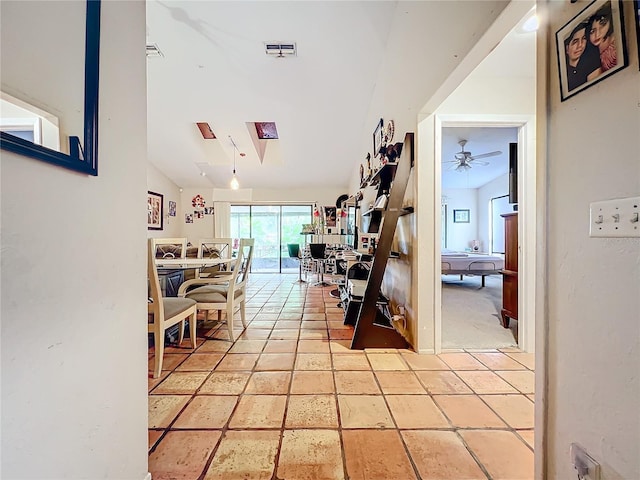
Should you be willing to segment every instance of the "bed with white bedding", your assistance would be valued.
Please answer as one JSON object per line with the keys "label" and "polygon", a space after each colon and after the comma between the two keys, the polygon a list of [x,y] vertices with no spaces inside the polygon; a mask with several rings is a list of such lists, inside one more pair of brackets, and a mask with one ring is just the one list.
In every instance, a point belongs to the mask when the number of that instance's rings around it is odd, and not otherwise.
{"label": "bed with white bedding", "polygon": [[460,275],[461,281],[464,275],[474,275],[482,277],[482,287],[485,287],[485,277],[488,275],[500,274],[504,267],[504,260],[502,256],[475,253],[442,251],[441,255],[441,270],[443,275],[448,275],[453,274]]}

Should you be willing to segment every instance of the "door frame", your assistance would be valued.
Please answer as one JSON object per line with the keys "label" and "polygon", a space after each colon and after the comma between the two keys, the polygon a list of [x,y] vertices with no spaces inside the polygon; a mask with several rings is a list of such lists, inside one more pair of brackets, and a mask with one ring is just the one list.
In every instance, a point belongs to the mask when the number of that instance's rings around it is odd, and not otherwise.
{"label": "door frame", "polygon": [[[433,163],[435,183],[435,199],[441,198],[442,193],[441,146],[443,128],[458,127],[518,127],[518,176],[517,180],[519,196],[518,211],[518,221],[519,255],[518,262],[519,278],[518,307],[519,311],[518,328],[518,347],[525,352],[533,352],[535,347],[535,323],[536,315],[535,292],[536,270],[536,207],[537,203],[536,184],[536,151],[535,138],[536,120],[535,115],[492,115],[434,114],[435,159]],[[433,342],[435,353],[442,352],[442,299],[440,254],[441,248],[441,226],[436,222],[434,257],[433,298],[434,314]],[[441,202],[434,202],[439,208]]]}

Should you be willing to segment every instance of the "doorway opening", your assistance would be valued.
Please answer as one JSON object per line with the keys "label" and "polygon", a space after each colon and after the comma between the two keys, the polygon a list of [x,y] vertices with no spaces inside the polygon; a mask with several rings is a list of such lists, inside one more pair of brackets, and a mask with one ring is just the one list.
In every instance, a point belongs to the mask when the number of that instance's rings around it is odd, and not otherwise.
{"label": "doorway opening", "polygon": [[518,346],[517,320],[511,320],[509,329],[502,328],[501,313],[503,307],[503,290],[504,248],[500,249],[500,240],[504,246],[504,220],[499,214],[513,210],[513,205],[509,204],[509,188],[510,144],[518,141],[518,130],[517,126],[463,125],[442,126],[441,147],[441,193],[444,210],[451,214],[443,216],[441,254],[441,327],[443,349],[492,349]]}

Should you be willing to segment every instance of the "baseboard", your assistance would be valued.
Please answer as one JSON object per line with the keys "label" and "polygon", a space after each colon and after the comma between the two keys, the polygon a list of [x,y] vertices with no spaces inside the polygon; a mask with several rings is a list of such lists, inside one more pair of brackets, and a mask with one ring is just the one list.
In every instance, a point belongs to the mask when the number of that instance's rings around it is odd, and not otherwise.
{"label": "baseboard", "polygon": [[416,352],[419,354],[435,354],[435,349],[431,348],[432,349],[420,349]]}
{"label": "baseboard", "polygon": [[146,476],[145,476],[144,480],[152,480],[152,476],[150,472],[147,472]]}

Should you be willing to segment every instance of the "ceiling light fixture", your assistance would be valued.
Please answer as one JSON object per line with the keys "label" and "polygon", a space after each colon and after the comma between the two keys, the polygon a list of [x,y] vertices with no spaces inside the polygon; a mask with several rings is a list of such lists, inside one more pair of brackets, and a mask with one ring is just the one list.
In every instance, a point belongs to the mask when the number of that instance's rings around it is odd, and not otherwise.
{"label": "ceiling light fixture", "polygon": [[515,30],[519,33],[524,34],[533,32],[538,30],[539,24],[539,20],[536,14],[536,10],[534,6],[525,16],[519,25]]}
{"label": "ceiling light fixture", "polygon": [[242,158],[245,154],[239,151],[239,150],[236,144],[230,135],[229,134],[229,138],[234,148],[233,169],[233,174],[232,178],[230,182],[230,188],[233,190],[238,190],[240,185],[236,175],[236,150]]}

